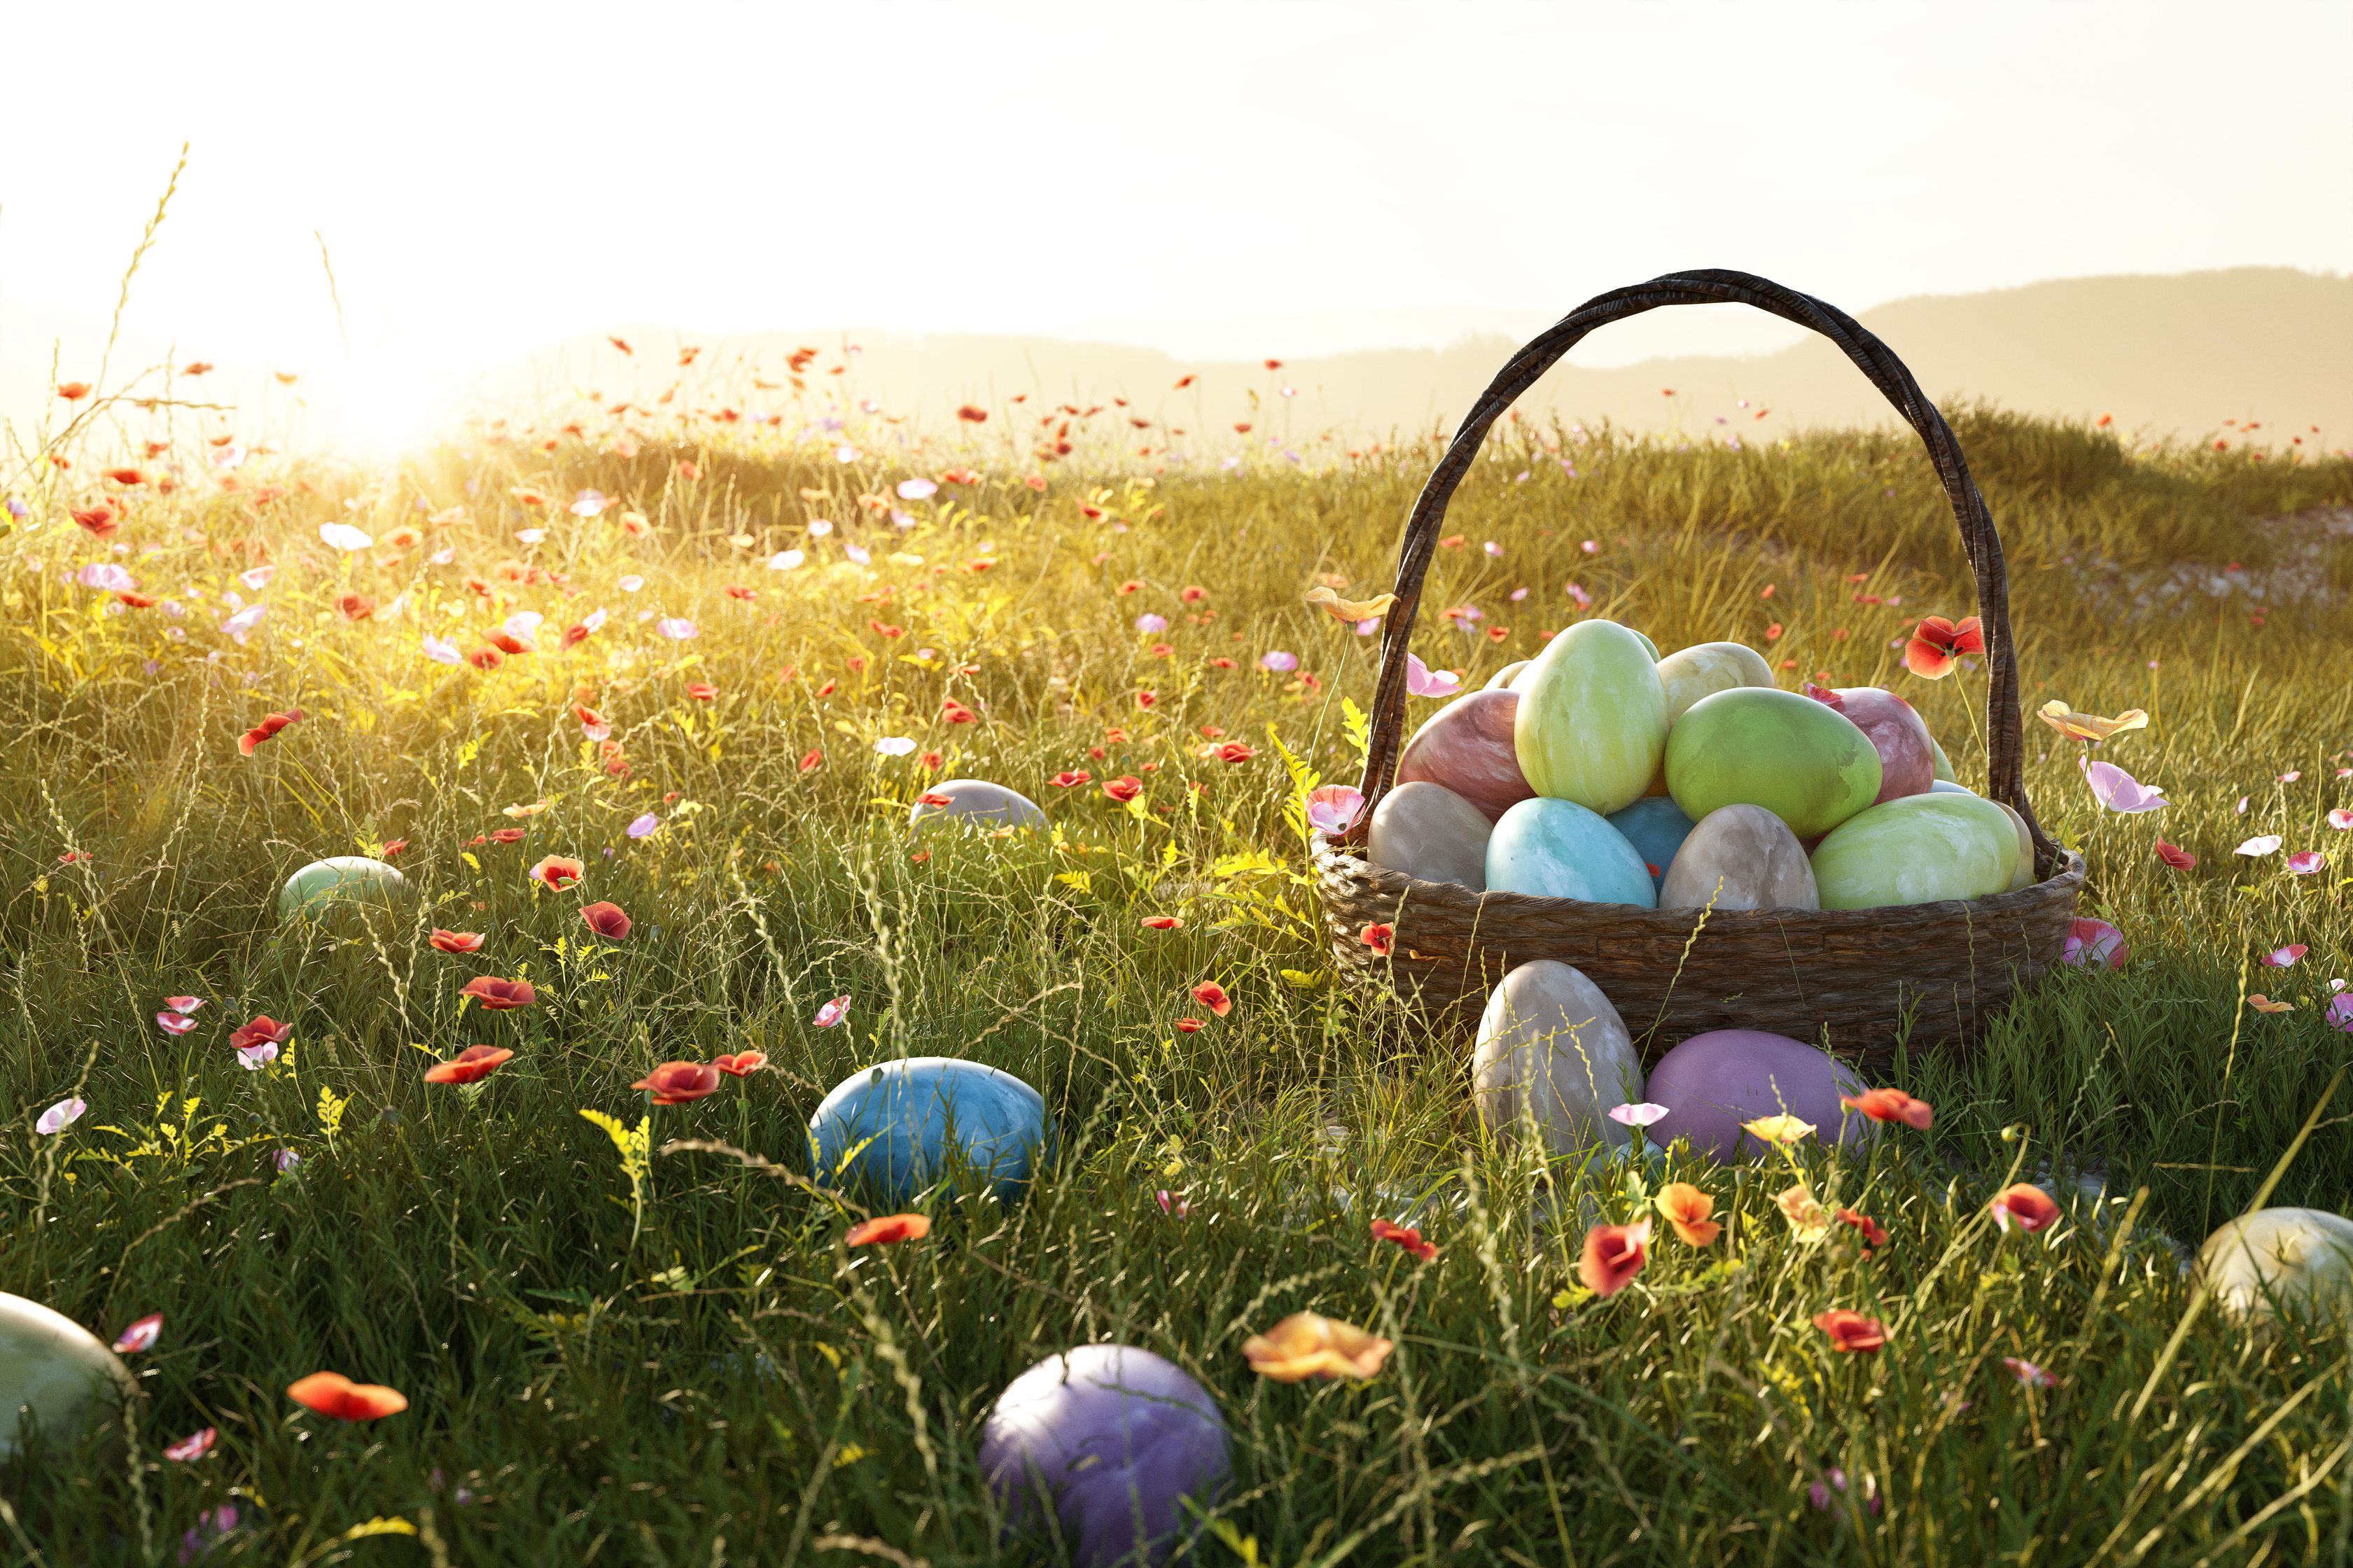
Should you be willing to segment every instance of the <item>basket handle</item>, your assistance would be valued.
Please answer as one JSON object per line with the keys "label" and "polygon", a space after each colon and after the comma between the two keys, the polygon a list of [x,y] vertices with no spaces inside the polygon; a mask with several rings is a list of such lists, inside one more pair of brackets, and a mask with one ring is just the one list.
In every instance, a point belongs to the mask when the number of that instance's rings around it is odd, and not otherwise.
{"label": "basket handle", "polygon": [[1403,741],[1408,649],[1423,583],[1451,498],[1468,471],[1491,426],[1573,346],[1598,327],[1666,305],[1747,303],[1819,332],[1838,345],[1910,424],[1926,448],[1952,509],[1974,577],[1989,672],[1986,700],[1989,795],[2019,811],[2035,844],[2038,875],[2048,875],[2059,853],[2032,814],[2022,782],[2022,751],[2015,651],[2009,623],[2007,571],[1999,534],[1949,426],[1901,362],[1878,338],[1835,307],[1755,275],[1725,268],[1667,275],[1592,298],[1517,352],[1479,396],[1418,497],[1403,531],[1393,605],[1386,616],[1364,778],[1365,822],[1391,785]]}

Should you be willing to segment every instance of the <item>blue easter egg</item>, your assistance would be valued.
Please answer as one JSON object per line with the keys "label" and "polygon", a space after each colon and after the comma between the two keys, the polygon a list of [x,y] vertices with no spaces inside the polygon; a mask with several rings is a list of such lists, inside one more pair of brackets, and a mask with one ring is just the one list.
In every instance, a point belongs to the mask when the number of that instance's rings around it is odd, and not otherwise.
{"label": "blue easter egg", "polygon": [[1056,1131],[1040,1094],[1022,1080],[983,1064],[950,1058],[915,1058],[874,1065],[845,1079],[824,1100],[809,1121],[815,1177],[819,1183],[858,1189],[892,1206],[904,1206],[936,1182],[951,1178],[960,1189],[991,1191],[1002,1205],[1017,1202],[1034,1173],[1053,1161]]}
{"label": "blue easter egg", "polygon": [[1662,885],[1666,872],[1683,842],[1695,826],[1670,796],[1648,796],[1608,816],[1606,820],[1632,844],[1651,868],[1654,889]]}
{"label": "blue easter egg", "polygon": [[1515,804],[1499,819],[1489,840],[1486,867],[1487,889],[1655,909],[1658,891],[1640,850],[1601,816],[1572,801],[1541,796]]}

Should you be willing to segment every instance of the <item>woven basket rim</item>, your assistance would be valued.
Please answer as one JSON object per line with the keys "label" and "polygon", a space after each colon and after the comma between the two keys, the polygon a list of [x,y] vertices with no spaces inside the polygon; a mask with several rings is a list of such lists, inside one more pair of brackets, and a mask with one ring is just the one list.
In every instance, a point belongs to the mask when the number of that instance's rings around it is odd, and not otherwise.
{"label": "woven basket rim", "polygon": [[[1389,896],[1393,901],[1477,910],[1482,921],[1498,921],[1498,932],[1508,932],[1514,916],[1561,915],[1575,910],[1591,910],[1588,921],[1664,933],[1690,931],[1697,915],[1690,909],[1660,910],[1498,890],[1475,891],[1459,883],[1429,881],[1378,865],[1355,846],[1340,844],[1319,831],[1311,839],[1311,860],[1319,872],[1355,876],[1373,893]],[[1707,928],[1722,936],[1746,931],[1786,930],[1795,923],[1829,931],[1885,931],[1892,926],[1923,928],[1958,919],[1994,918],[2032,910],[2063,895],[2072,901],[2085,879],[2085,865],[2079,853],[2062,847],[2059,868],[2052,876],[2024,889],[1967,900],[1952,900],[1841,910],[1783,908],[1752,910],[1715,910],[1706,914]]]}

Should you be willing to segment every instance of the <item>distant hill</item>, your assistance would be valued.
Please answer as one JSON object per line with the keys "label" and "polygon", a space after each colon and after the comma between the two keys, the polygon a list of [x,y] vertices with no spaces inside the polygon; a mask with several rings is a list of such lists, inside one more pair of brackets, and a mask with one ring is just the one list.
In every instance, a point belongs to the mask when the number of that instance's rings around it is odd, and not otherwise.
{"label": "distant hill", "polygon": [[[1091,405],[1124,395],[1136,414],[1230,443],[1232,424],[1301,439],[1330,427],[1350,439],[1451,426],[1517,342],[1484,332],[1441,348],[1379,349],[1288,360],[1274,373],[1250,360],[1183,360],[1155,349],[1030,337],[892,333],[838,328],[703,337],[642,326],[616,330],[641,352],[625,360],[599,336],[572,340],[479,379],[470,395],[476,406],[506,408],[587,390],[641,401],[685,376],[682,395],[732,391],[753,406],[776,406],[781,394],[751,388],[753,376],[782,383],[786,358],[797,345],[823,350],[811,370],[811,394],[837,388],[921,426],[943,426],[964,402],[997,411],[1009,395]],[[2189,437],[2221,430],[2223,420],[2259,422],[2265,438],[2318,425],[2330,449],[2353,441],[2353,278],[2253,268],[2170,276],[2114,276],[2053,281],[1983,293],[1905,299],[1860,313],[1940,402],[1978,396],[2023,410],[2088,418],[2108,414],[2126,430]],[[1773,431],[1893,418],[1870,384],[1826,342],[1814,338],[1761,355],[1666,357],[1613,368],[1556,366],[1522,406],[1648,429]],[[691,371],[675,368],[681,342],[702,349]],[[836,363],[850,367],[841,378],[820,374]]]}

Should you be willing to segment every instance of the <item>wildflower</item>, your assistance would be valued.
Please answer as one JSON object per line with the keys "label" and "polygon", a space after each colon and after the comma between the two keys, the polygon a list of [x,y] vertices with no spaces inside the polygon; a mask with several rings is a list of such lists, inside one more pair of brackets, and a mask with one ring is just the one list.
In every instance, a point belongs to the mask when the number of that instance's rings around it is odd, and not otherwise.
{"label": "wildflower", "polygon": [[2094,762],[2085,755],[2078,757],[2079,765],[2096,801],[2105,808],[2126,816],[2160,809],[2169,803],[2163,799],[2163,785],[2143,785],[2122,769],[2105,762]]}
{"label": "wildflower", "polygon": [[1416,656],[1409,653],[1407,657],[1407,682],[1409,694],[1428,698],[1448,698],[1459,693],[1461,679],[1453,672],[1445,670],[1432,671]]}
{"label": "wildflower", "polygon": [[2017,1382],[2027,1386],[2047,1389],[2055,1385],[2057,1379],[2045,1369],[2030,1361],[2021,1358],[2004,1356],[2001,1361]]}
{"label": "wildflower", "polygon": [[1370,1224],[1370,1233],[1375,1239],[1392,1243],[1422,1262],[1433,1261],[1439,1255],[1439,1249],[1432,1244],[1424,1240],[1419,1228],[1402,1226],[1383,1218],[1376,1218]]}
{"label": "wildflower", "polygon": [[1091,782],[1092,774],[1083,771],[1065,771],[1055,775],[1050,782],[1058,787],[1067,789]]}
{"label": "wildflower", "polygon": [[2309,950],[2305,944],[2289,944],[2260,955],[2258,963],[2266,967],[2280,968],[2293,967]]}
{"label": "wildflower", "polygon": [[1872,1216],[1860,1211],[1842,1207],[1835,1211],[1835,1219],[1860,1231],[1869,1247],[1875,1248],[1885,1245],[1888,1239],[1887,1234]]}
{"label": "wildflower", "polygon": [[479,1082],[488,1077],[513,1055],[511,1049],[482,1045],[468,1047],[454,1058],[438,1062],[426,1070],[426,1082],[464,1085]]}
{"label": "wildflower", "polygon": [[137,1320],[123,1330],[112,1342],[111,1348],[117,1352],[125,1354],[142,1352],[153,1348],[159,1339],[163,1319],[161,1313],[153,1313]]}
{"label": "wildflower", "polygon": [[195,1020],[178,1013],[167,1010],[159,1012],[154,1016],[156,1024],[167,1033],[174,1035],[184,1035],[192,1031],[195,1026]]}
{"label": "wildflower", "polygon": [[1347,1322],[1304,1311],[1287,1316],[1264,1334],[1251,1336],[1241,1348],[1257,1374],[1279,1382],[1299,1382],[1312,1377],[1364,1380],[1375,1376],[1395,1345]]}
{"label": "wildflower", "polygon": [[289,1387],[288,1395],[297,1403],[318,1414],[346,1422],[373,1421],[407,1409],[408,1400],[395,1389],[380,1385],[356,1384],[339,1373],[321,1371],[301,1378]]}
{"label": "wildflower", "polygon": [[1134,800],[1144,790],[1140,780],[1132,775],[1125,775],[1120,778],[1104,782],[1102,787],[1103,793],[1111,799],[1124,805]]}
{"label": "wildflower", "polygon": [[2074,967],[2094,967],[2104,963],[2111,969],[2121,969],[2130,955],[2121,931],[2108,922],[2086,916],[2073,919],[2060,955],[2062,963]]}
{"label": "wildflower", "polygon": [[2014,1223],[2027,1234],[2038,1233],[2057,1222],[2062,1213],[2054,1201],[2038,1187],[2028,1184],[2015,1184],[1998,1192],[1988,1205],[1997,1224],[2006,1230]]}
{"label": "wildflower", "polygon": [[1743,1122],[1744,1131],[1762,1142],[1775,1146],[1793,1144],[1813,1135],[1817,1131],[1816,1126],[1788,1113],[1777,1114]]}
{"label": "wildflower", "polygon": [[2147,727],[2149,716],[2140,709],[2130,709],[2112,719],[2073,710],[2064,701],[2052,700],[2037,710],[2037,716],[2062,734],[2089,742],[2105,741],[2118,733]]}
{"label": "wildflower", "polygon": [[536,1001],[535,989],[527,981],[490,976],[477,976],[459,990],[462,996],[471,997],[487,1011],[512,1010],[533,1005]]}
{"label": "wildflower", "polygon": [[1861,1095],[1852,1097],[1841,1095],[1841,1104],[1878,1122],[1900,1122],[1919,1131],[1928,1131],[1933,1122],[1933,1108],[1926,1102],[1915,1099],[1898,1089],[1883,1088],[1867,1090]]}
{"label": "wildflower", "polygon": [[1195,986],[1191,993],[1193,999],[1220,1018],[1231,1013],[1233,1004],[1225,990],[1215,983],[1205,982]]}
{"label": "wildflower", "polygon": [[931,1222],[925,1215],[908,1213],[871,1218],[851,1227],[844,1237],[844,1246],[852,1247],[871,1245],[895,1245],[904,1241],[923,1239],[931,1231]]}
{"label": "wildflower", "polygon": [[1905,650],[1905,663],[1913,673],[1927,679],[1939,679],[1949,674],[1958,655],[1982,653],[1985,645],[1978,616],[1968,616],[1957,623],[1941,616],[1926,616],[1919,622]]}
{"label": "wildflower", "polygon": [[1875,1353],[1886,1344],[1884,1325],[1878,1320],[1851,1310],[1838,1309],[1818,1313],[1812,1320],[1814,1325],[1830,1338],[1832,1349],[1842,1353]]}
{"label": "wildflower", "polygon": [[1190,1017],[1185,1017],[1177,1019],[1174,1026],[1177,1032],[1187,1034],[1198,1032],[1206,1026],[1205,1020]]}
{"label": "wildflower", "polygon": [[216,1440],[216,1428],[207,1426],[164,1447],[161,1452],[167,1460],[177,1463],[187,1463],[201,1458],[212,1449]]}
{"label": "wildflower", "polygon": [[845,1019],[852,998],[846,994],[832,999],[820,1006],[813,1019],[814,1026],[820,1028],[836,1026]]}
{"label": "wildflower", "polygon": [[1181,917],[1169,915],[1143,916],[1140,922],[1143,929],[1165,931],[1181,929],[1184,923]]}
{"label": "wildflower", "polygon": [[2198,858],[2160,838],[2156,842],[2155,850],[2161,860],[2173,869],[2185,871],[2194,869],[2199,863]]}
{"label": "wildflower", "polygon": [[435,927],[428,937],[429,945],[438,951],[447,953],[462,954],[477,952],[482,947],[486,937],[481,933],[455,931]]}
{"label": "wildflower", "polygon": [[2277,851],[2284,840],[2277,835],[2266,835],[2250,837],[2235,847],[2234,854],[2253,858],[2264,858]]}
{"label": "wildflower", "polygon": [[238,746],[241,755],[251,756],[261,743],[273,738],[283,730],[305,717],[300,708],[285,712],[272,711],[265,714],[259,723],[240,737]]}
{"label": "wildflower", "polygon": [[1805,1183],[1799,1182],[1777,1194],[1776,1205],[1789,1225],[1797,1240],[1809,1244],[1820,1242],[1828,1233],[1831,1216]]}
{"label": "wildflower", "polygon": [[644,1079],[631,1084],[632,1089],[651,1092],[655,1105],[670,1105],[691,1102],[709,1096],[718,1090],[720,1075],[717,1069],[706,1064],[680,1061],[663,1063]]}
{"label": "wildflower", "polygon": [[79,1097],[67,1097],[45,1110],[36,1121],[35,1130],[40,1136],[55,1136],[79,1119],[88,1110],[87,1102]]}
{"label": "wildflower", "polygon": [[1699,1188],[1688,1183],[1672,1183],[1662,1188],[1653,1200],[1653,1206],[1685,1244],[1702,1247],[1710,1246],[1721,1235],[1722,1226],[1711,1218],[1714,1206],[1713,1199]]}
{"label": "wildflower", "polygon": [[739,1078],[745,1078],[765,1067],[768,1060],[767,1055],[763,1051],[753,1050],[740,1053],[722,1055],[713,1058],[712,1066],[720,1072]]}
{"label": "wildflower", "polygon": [[562,890],[580,881],[585,874],[585,865],[579,859],[552,855],[544,857],[526,872],[530,879],[555,890]]}
{"label": "wildflower", "polygon": [[1362,813],[1364,798],[1359,789],[1346,785],[1322,785],[1309,794],[1305,814],[1312,827],[1328,836],[1335,836],[1347,831]]}
{"label": "wildflower", "polygon": [[1599,1297],[1607,1298],[1625,1287],[1645,1267],[1651,1224],[1646,1219],[1624,1226],[1601,1225],[1594,1227],[1586,1237],[1579,1262],[1579,1278],[1583,1284]]}
{"label": "wildflower", "polygon": [[618,906],[608,901],[599,901],[585,906],[580,911],[584,921],[596,934],[609,941],[617,942],[627,939],[632,929],[633,921]]}
{"label": "wildflower", "polygon": [[254,1049],[265,1044],[274,1047],[284,1044],[290,1038],[291,1024],[281,1024],[263,1014],[233,1030],[227,1042],[242,1052]]}
{"label": "wildflower", "polygon": [[1622,1104],[1609,1108],[1606,1113],[1610,1120],[1631,1128],[1647,1128],[1670,1114],[1670,1108],[1654,1102],[1642,1101]]}
{"label": "wildflower", "polygon": [[2284,862],[2285,868],[2294,876],[2314,876],[2326,868],[2327,858],[2321,852],[2306,850],[2291,854]]}

